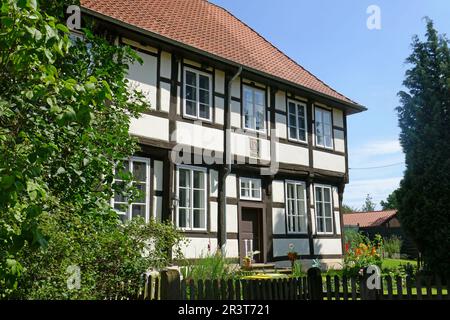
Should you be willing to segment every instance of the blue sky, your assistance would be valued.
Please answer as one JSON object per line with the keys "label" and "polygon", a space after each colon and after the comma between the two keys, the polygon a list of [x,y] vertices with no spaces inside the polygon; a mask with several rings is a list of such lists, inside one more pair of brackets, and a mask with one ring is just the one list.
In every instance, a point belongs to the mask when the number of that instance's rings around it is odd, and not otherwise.
{"label": "blue sky", "polygon": [[[367,194],[371,194],[380,209],[379,202],[397,187],[405,169],[403,164],[383,168],[358,170],[357,168],[374,167],[402,163],[404,158],[398,139],[399,131],[395,109],[399,103],[397,94],[402,88],[402,83],[407,66],[404,61],[410,53],[410,45],[413,34],[423,37],[425,30],[424,16],[429,16],[440,33],[450,33],[450,0],[342,0],[338,1],[328,0],[307,1],[303,0],[212,0],[212,2],[225,8],[254,29],[289,56],[335,89],[354,100],[368,107],[369,111],[348,117],[348,125],[350,184],[345,188],[344,203],[356,207],[361,207]],[[370,5],[376,5],[380,8],[381,18],[381,30],[368,30],[366,23],[369,16],[366,11]]]}

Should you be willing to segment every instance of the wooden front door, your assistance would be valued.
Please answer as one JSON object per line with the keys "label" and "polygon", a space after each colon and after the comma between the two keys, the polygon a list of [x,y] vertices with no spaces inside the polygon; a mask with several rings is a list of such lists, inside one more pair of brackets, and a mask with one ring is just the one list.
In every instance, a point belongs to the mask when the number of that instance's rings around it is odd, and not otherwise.
{"label": "wooden front door", "polygon": [[263,239],[262,232],[262,209],[258,208],[243,208],[242,209],[240,227],[240,250],[241,260],[247,255],[251,252],[259,251],[259,254],[255,254],[253,257],[255,262],[263,262],[263,248],[262,244]]}

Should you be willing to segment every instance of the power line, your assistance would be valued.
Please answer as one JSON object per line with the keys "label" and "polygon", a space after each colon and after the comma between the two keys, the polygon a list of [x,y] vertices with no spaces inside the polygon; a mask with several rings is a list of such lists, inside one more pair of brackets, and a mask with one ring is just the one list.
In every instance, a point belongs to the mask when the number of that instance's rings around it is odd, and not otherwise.
{"label": "power line", "polygon": [[370,167],[354,168],[349,168],[349,170],[362,170],[377,169],[391,167],[399,165],[404,164],[404,162],[400,162],[391,164],[387,165],[379,166]]}

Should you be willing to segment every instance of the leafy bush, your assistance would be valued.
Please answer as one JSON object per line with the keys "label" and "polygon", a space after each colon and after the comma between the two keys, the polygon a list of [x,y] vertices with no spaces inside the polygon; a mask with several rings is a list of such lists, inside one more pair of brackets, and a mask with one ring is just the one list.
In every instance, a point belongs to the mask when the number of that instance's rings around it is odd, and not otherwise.
{"label": "leafy bush", "polygon": [[296,278],[305,276],[302,265],[300,261],[296,260],[293,264],[292,273],[292,277]]}
{"label": "leafy bush", "polygon": [[389,238],[385,238],[383,242],[384,244],[384,255],[388,257],[389,258],[394,258],[394,255],[398,255],[399,258],[400,254],[401,248],[403,242],[399,236],[394,235]]}
{"label": "leafy bush", "polygon": [[[39,251],[46,246],[50,236],[41,229],[40,215],[58,216],[63,212],[68,212],[88,221],[98,219],[94,225],[101,225],[109,210],[109,201],[112,195],[113,167],[119,161],[133,154],[137,147],[136,139],[129,136],[129,125],[132,117],[137,117],[148,105],[139,92],[129,89],[126,77],[128,65],[139,57],[128,47],[115,46],[105,38],[95,37],[86,29],[84,41],[70,41],[68,28],[56,18],[64,15],[62,1],[1,0],[0,21],[0,214],[0,287],[4,292],[17,290],[24,266],[19,258],[21,249],[26,247],[27,252]],[[44,3],[48,11],[43,11],[38,3]],[[93,215],[91,220],[84,215]]]}
{"label": "leafy bush", "polygon": [[209,279],[225,279],[230,278],[236,276],[233,272],[236,268],[233,264],[229,263],[222,253],[218,250],[214,253],[209,252],[205,255],[202,254],[199,258],[191,261],[186,261],[185,266],[181,267],[181,271],[183,278],[188,280],[192,279],[195,281],[202,279],[202,280]]}
{"label": "leafy bush", "polygon": [[343,266],[343,274],[350,276],[355,276],[360,273],[362,269],[371,265],[375,265],[381,268],[382,261],[380,253],[382,249],[383,244],[381,236],[376,235],[373,241],[372,241],[366,236],[360,233],[352,233],[351,237],[345,238],[349,240],[349,241],[345,243],[345,250]]}
{"label": "leafy bush", "polygon": [[[146,224],[142,218],[136,218],[124,224],[118,221],[116,213],[112,211],[108,217],[99,218],[93,213],[80,216],[69,211],[54,215],[42,215],[39,220],[39,226],[49,237],[48,247],[35,250],[27,245],[18,253],[24,269],[18,288],[9,298],[26,299],[102,299],[113,296],[117,293],[120,283],[132,283],[128,290],[135,290],[139,288],[142,275],[151,268],[161,268],[167,266],[170,262],[169,249],[173,248],[174,257],[181,258],[180,246],[184,240],[171,224],[163,224],[152,221]],[[80,270],[80,289],[69,289],[70,266],[74,266]]]}

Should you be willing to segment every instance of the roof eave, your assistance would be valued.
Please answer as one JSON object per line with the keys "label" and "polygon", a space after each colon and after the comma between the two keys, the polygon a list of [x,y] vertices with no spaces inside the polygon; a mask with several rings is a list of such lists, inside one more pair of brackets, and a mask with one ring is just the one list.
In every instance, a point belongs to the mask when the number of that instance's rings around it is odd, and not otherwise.
{"label": "roof eave", "polygon": [[241,67],[245,70],[258,74],[264,77],[270,78],[282,83],[289,85],[319,96],[326,99],[333,101],[346,107],[347,115],[353,114],[365,111],[368,109],[364,106],[356,103],[351,103],[322,93],[300,85],[282,78],[277,77],[273,75],[244,65],[197,48],[150,31],[125,22],[123,21],[84,7],[82,6],[81,11],[90,15],[118,25],[132,31],[138,32],[166,42],[172,45],[184,48],[194,52],[222,62],[237,67]]}

